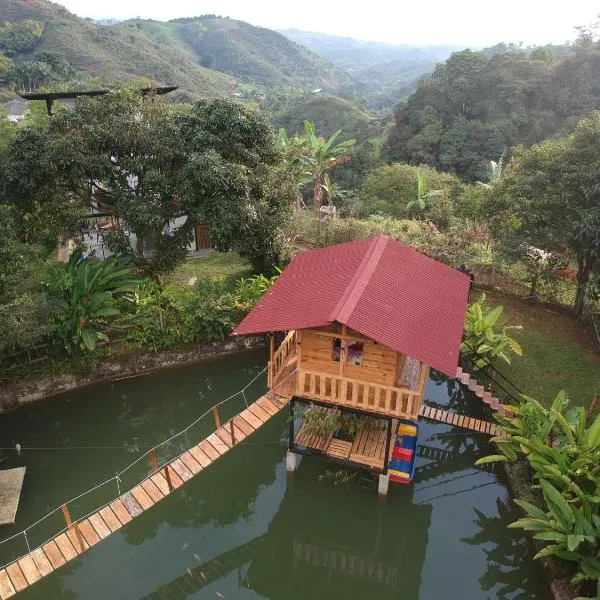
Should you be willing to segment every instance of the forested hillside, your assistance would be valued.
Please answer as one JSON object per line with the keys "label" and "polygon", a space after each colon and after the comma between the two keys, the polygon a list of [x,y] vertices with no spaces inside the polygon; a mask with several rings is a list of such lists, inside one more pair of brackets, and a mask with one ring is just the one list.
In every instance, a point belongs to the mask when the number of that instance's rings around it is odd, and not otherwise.
{"label": "forested hillside", "polygon": [[[240,81],[258,88],[283,86],[310,89],[318,87],[331,90],[350,83],[350,76],[276,32],[231,19],[209,16],[166,22],[139,19],[106,25],[77,17],[60,5],[44,0],[3,0],[0,4],[0,51],[9,59],[11,80],[20,89],[29,90],[66,81],[72,86],[104,85],[127,81],[137,76],[147,77],[155,84],[179,84],[178,99],[191,99],[231,94]],[[0,78],[10,71],[0,60]],[[60,62],[60,71],[54,68]]]}
{"label": "forested hillside", "polygon": [[490,159],[496,161],[518,143],[528,145],[570,129],[585,114],[600,107],[600,46],[584,36],[559,57],[550,46],[524,51],[513,49],[499,53],[465,51],[454,54],[446,63],[438,65],[431,77],[420,82],[417,90],[407,101],[398,105],[395,111],[395,123],[388,140],[388,159],[416,164],[425,163],[456,174],[467,181],[488,180]]}
{"label": "forested hillside", "polygon": [[340,128],[343,132],[342,139],[353,138],[360,142],[380,136],[383,132],[382,121],[348,101],[334,96],[309,96],[291,102],[282,110],[271,115],[275,128],[284,127],[290,134],[303,131],[304,121],[308,120],[319,124],[320,133],[327,138]]}

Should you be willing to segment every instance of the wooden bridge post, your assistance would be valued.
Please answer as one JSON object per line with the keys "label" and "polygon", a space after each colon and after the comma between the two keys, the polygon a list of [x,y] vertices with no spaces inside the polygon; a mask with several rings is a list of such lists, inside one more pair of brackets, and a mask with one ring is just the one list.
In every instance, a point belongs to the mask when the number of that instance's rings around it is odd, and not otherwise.
{"label": "wooden bridge post", "polygon": [[149,457],[152,470],[154,472],[158,471],[159,468],[156,454],[154,450],[150,450]]}
{"label": "wooden bridge post", "polygon": [[168,465],[165,465],[164,470],[165,479],[166,479],[168,486],[169,492],[172,492],[174,489],[170,476]]}
{"label": "wooden bridge post", "polygon": [[232,446],[235,445],[236,445],[235,433],[234,428],[234,423],[232,418],[230,421],[230,433],[232,440]]}
{"label": "wooden bridge post", "polygon": [[215,423],[215,429],[219,429],[221,427],[221,423],[220,418],[217,407],[215,405],[212,409],[213,416]]}
{"label": "wooden bridge post", "polygon": [[85,549],[84,543],[81,532],[77,523],[73,524],[69,510],[66,504],[63,504],[61,508],[66,522],[67,528],[72,531],[74,530],[82,553]]}

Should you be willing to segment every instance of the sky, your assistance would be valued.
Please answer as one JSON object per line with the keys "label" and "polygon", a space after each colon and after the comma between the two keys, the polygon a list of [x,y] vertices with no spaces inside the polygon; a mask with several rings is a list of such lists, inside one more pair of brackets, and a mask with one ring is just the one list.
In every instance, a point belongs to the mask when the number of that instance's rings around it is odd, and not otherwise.
{"label": "sky", "polygon": [[162,20],[206,14],[216,14],[246,21],[254,25],[275,29],[294,28],[397,44],[425,45],[448,44],[480,47],[492,45],[501,41],[530,44],[563,43],[576,37],[574,26],[589,24],[596,20],[600,7],[594,0],[553,1],[549,0],[453,0],[368,0],[329,1],[325,0],[303,0],[299,2],[279,0],[57,0],[72,12],[82,17],[124,19],[138,17]]}

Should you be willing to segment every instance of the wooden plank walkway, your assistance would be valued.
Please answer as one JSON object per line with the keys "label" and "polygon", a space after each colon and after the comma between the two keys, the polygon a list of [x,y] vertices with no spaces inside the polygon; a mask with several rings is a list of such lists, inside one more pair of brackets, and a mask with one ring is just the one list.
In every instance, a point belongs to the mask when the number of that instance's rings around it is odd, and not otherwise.
{"label": "wooden plank walkway", "polygon": [[484,433],[493,436],[499,435],[500,431],[499,425],[488,421],[481,420],[456,413],[439,409],[424,405],[421,405],[420,414],[423,418],[464,428],[480,433]]}
{"label": "wooden plank walkway", "polygon": [[211,464],[233,447],[239,444],[287,405],[289,399],[269,392],[251,404],[242,412],[220,427],[204,440],[152,474],[142,482],[106,506],[30,553],[16,560],[0,572],[0,600],[10,598],[72,560],[147,510]]}

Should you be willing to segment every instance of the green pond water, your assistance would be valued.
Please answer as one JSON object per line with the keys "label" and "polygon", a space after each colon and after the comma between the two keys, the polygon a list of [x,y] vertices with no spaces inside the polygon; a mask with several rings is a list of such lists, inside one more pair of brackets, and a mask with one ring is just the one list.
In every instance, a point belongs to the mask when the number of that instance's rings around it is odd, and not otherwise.
{"label": "green pond water", "polygon": [[[542,574],[529,556],[523,539],[505,526],[517,517],[499,474],[473,468],[473,460],[489,451],[485,437],[444,425],[421,422],[419,455],[413,486],[391,485],[387,498],[378,498],[373,480],[361,473],[336,486],[325,474],[340,468],[313,457],[304,457],[297,472],[288,476],[285,467],[287,416],[285,410],[245,441],[160,503],[74,561],[17,596],[23,599],[210,599],[334,600],[383,599],[414,600],[547,599],[548,594]],[[91,387],[49,399],[0,417],[0,446],[11,447],[18,442],[24,449],[20,457],[7,450],[2,467],[27,466],[27,472],[15,526],[0,529],[1,540],[31,524],[64,501],[120,471],[151,446],[183,429],[213,404],[238,391],[265,367],[266,353],[260,350]],[[426,400],[476,415],[477,402],[455,384],[441,380],[428,382]],[[76,518],[118,494],[115,481],[70,504]],[[65,525],[58,512],[29,531],[32,548]],[[146,457],[120,477],[123,491],[149,470]],[[1,564],[25,549],[23,537],[0,545]],[[181,435],[158,451],[161,462],[179,453],[187,441]],[[210,415],[188,431],[188,442],[198,441],[213,428]],[[238,395],[221,408],[223,419],[244,408],[244,399]],[[258,396],[265,386],[263,375],[246,393],[250,401]]]}

